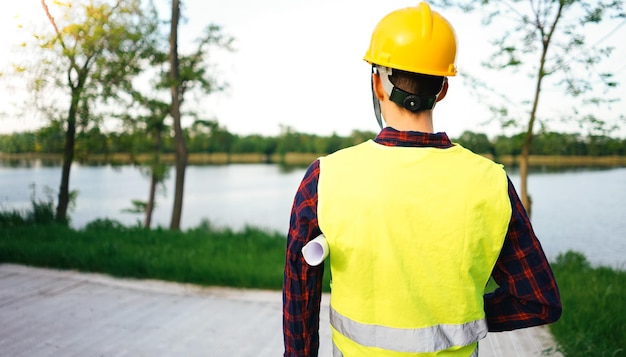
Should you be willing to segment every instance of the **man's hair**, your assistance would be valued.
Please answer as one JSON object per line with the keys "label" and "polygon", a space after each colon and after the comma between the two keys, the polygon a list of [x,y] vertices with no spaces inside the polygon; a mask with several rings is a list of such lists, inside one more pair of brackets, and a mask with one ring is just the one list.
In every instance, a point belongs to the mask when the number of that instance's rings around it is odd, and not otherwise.
{"label": "man's hair", "polygon": [[443,85],[444,77],[440,76],[435,76],[415,73],[394,69],[393,68],[390,80],[394,86],[407,92],[419,96],[436,96],[441,90]]}

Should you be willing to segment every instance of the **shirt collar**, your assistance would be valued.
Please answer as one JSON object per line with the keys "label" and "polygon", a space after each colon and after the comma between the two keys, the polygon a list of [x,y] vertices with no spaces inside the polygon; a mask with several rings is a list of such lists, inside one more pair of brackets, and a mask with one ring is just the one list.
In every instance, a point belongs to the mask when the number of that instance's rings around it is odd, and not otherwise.
{"label": "shirt collar", "polygon": [[387,146],[416,147],[431,147],[444,149],[452,147],[453,145],[445,132],[432,133],[428,133],[413,131],[399,131],[390,127],[386,127],[378,134],[374,140],[376,143]]}

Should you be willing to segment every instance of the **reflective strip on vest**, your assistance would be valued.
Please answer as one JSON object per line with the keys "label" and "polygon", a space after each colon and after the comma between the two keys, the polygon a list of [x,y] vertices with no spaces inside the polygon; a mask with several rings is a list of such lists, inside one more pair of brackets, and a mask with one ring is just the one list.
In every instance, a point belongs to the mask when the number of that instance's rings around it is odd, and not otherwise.
{"label": "reflective strip on vest", "polygon": [[411,352],[416,353],[441,351],[456,346],[465,346],[473,343],[485,337],[488,331],[485,318],[458,325],[444,324],[421,328],[407,329],[360,323],[343,316],[330,306],[330,323],[338,332],[359,344],[365,346],[400,352]]}
{"label": "reflective strip on vest", "polygon": [[[339,350],[335,343],[333,342],[332,346],[333,348],[333,357],[344,357],[343,353]],[[473,352],[469,357],[478,357],[479,355],[479,350],[478,345],[477,345]]]}

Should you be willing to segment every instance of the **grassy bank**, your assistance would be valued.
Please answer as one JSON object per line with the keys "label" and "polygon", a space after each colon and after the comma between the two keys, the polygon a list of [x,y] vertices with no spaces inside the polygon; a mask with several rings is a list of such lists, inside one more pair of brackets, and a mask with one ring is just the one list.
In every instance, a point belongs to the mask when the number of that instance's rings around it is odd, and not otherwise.
{"label": "grassy bank", "polygon": [[[622,167],[626,166],[626,156],[569,156],[547,155],[529,155],[529,165],[539,167],[539,166],[554,167]],[[494,160],[506,166],[519,166],[520,160],[520,156],[501,155]]]}
{"label": "grassy bank", "polygon": [[[104,273],[114,276],[157,279],[206,285],[215,285],[279,290],[282,286],[285,243],[284,235],[248,228],[241,231],[212,227],[208,223],[181,233],[162,229],[148,230],[138,227],[126,227],[111,221],[103,220],[90,223],[84,229],[78,230],[51,223],[51,212],[40,204],[31,212],[0,212],[0,263],[16,263],[36,266]],[[582,254],[569,252],[558,257],[553,267],[561,292],[564,310],[561,320],[549,327],[566,356],[626,356],[626,272],[602,267],[591,267]],[[329,274],[325,274],[324,290],[329,291]]]}
{"label": "grassy bank", "polygon": [[[298,166],[305,166],[324,154],[308,153],[295,153],[265,155],[258,153],[238,154],[216,153],[189,153],[189,165],[213,165],[243,163],[275,163]],[[626,167],[626,156],[569,156],[547,155],[531,155],[528,163],[532,166],[567,167]],[[92,165],[110,164],[119,165],[138,163],[148,163],[152,158],[152,154],[140,154],[132,155],[128,153],[117,153],[108,155],[92,155],[85,157],[79,157],[76,161],[83,164]],[[60,164],[62,160],[62,154],[25,153],[21,154],[10,154],[0,152],[0,160],[15,161],[13,162],[39,160]],[[491,155],[485,153],[485,156],[507,166],[519,166],[520,156],[501,155],[495,158]],[[176,161],[174,154],[162,154],[161,159],[164,163],[172,164]]]}
{"label": "grassy bank", "polygon": [[[0,211],[0,263],[16,263],[35,266],[103,273],[114,276],[144,279],[156,279],[197,284],[278,290],[282,288],[286,240],[284,234],[247,227],[240,231],[212,226],[207,222],[186,231],[172,231],[160,228],[149,230],[138,226],[130,227],[111,220],[96,220],[77,230],[64,225],[54,223],[54,210],[51,202],[33,201],[31,209],[24,211],[8,210]],[[325,289],[329,291],[329,277],[325,282]]]}
{"label": "grassy bank", "polygon": [[[297,166],[304,166],[309,164],[323,154],[303,153],[292,153],[265,155],[258,153],[240,153],[236,154],[218,153],[190,153],[188,159],[189,165],[212,165],[235,164],[272,163]],[[153,154],[143,154],[116,153],[108,155],[95,154],[84,157],[77,157],[74,161],[87,165],[97,165],[110,164],[114,165],[145,164],[149,163],[153,158]],[[41,160],[48,163],[60,165],[63,157],[62,154],[25,153],[15,154],[4,153],[0,152],[0,160],[18,163],[26,161]],[[172,165],[175,163],[175,154],[169,153],[163,153],[160,158],[162,162]]]}
{"label": "grassy bank", "polygon": [[607,357],[626,356],[626,271],[613,269],[608,267],[592,267],[582,254],[574,252],[568,252],[559,256],[553,265],[553,269],[560,289],[563,307],[563,314],[560,320],[551,326],[551,331],[568,357],[588,356],[601,357]]}
{"label": "grassy bank", "polygon": [[212,229],[206,226],[182,232],[121,227],[106,220],[89,225],[84,230],[75,230],[59,225],[25,225],[1,228],[0,241],[0,261],[47,267],[106,273],[114,276],[158,279],[198,284],[271,289],[280,289],[282,285],[285,239],[277,234],[270,234],[251,228],[236,232],[226,229]]}

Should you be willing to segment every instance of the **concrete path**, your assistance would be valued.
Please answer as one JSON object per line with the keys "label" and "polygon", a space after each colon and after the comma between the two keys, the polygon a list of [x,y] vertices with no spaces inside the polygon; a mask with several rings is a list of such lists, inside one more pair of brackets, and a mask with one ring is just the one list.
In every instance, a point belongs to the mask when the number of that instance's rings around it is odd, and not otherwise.
{"label": "concrete path", "polygon": [[[155,281],[119,279],[103,275],[44,269],[0,263],[0,355],[13,357],[64,356],[199,356],[259,357],[282,355],[282,305],[280,292],[199,287],[192,285]],[[505,356],[527,357],[532,356],[562,356],[552,353],[555,345],[546,328],[540,327],[507,333],[490,334],[480,344],[480,357]],[[331,356],[330,333],[328,325],[328,295],[322,301],[320,357]]]}

